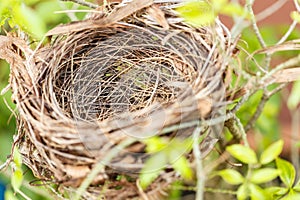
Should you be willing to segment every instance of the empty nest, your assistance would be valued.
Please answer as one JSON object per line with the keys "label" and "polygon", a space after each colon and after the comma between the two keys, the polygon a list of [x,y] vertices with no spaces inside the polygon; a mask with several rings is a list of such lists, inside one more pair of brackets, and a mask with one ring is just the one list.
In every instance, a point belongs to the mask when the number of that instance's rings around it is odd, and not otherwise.
{"label": "empty nest", "polygon": [[[0,56],[11,63],[10,85],[13,92],[13,100],[17,104],[19,128],[15,143],[19,148],[23,156],[24,162],[33,172],[36,177],[45,183],[56,183],[66,190],[77,188],[98,163],[106,164],[97,174],[84,195],[86,199],[96,198],[106,185],[104,196],[109,199],[123,199],[137,197],[141,194],[136,185],[137,174],[143,168],[145,161],[149,156],[145,151],[143,140],[155,136],[184,139],[192,135],[199,122],[210,122],[223,114],[225,102],[224,72],[232,54],[233,46],[228,40],[224,26],[218,21],[212,26],[199,28],[192,27],[179,18],[173,8],[180,5],[181,1],[153,1],[133,1],[129,3],[112,4],[106,7],[106,11],[95,15],[86,20],[55,28],[48,34],[53,38],[50,46],[40,46],[34,50],[30,49],[22,39],[1,36],[1,45]],[[181,177],[168,167],[166,171],[157,178],[145,192],[149,197],[156,198],[160,195],[164,195],[170,184]],[[202,123],[203,130],[210,131],[209,135],[200,145],[204,154],[210,151],[215,143],[219,131],[213,131],[223,123],[219,121],[211,123]],[[117,174],[124,174],[131,177],[131,181],[115,181]],[[159,16],[164,16],[162,21],[153,15],[153,8]],[[189,161],[193,162],[193,156],[188,152]],[[124,187],[116,191],[116,186]]]}

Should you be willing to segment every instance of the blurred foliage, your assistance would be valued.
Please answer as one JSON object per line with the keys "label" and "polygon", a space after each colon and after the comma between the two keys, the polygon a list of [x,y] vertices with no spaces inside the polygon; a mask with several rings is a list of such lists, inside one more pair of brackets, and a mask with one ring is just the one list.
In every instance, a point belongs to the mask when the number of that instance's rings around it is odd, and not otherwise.
{"label": "blurred foliage", "polygon": [[186,2],[183,6],[176,9],[179,14],[189,23],[194,26],[202,26],[210,24],[212,24],[217,16],[221,14],[229,16],[243,16],[248,19],[249,15],[245,9],[239,4],[231,2],[227,0],[215,0],[203,1],[195,0],[193,1],[186,1]]}
{"label": "blurred foliage", "polygon": [[37,40],[41,40],[46,32],[50,29],[59,24],[69,22],[71,17],[73,21],[74,20],[80,20],[85,17],[86,13],[82,12],[74,13],[70,13],[68,17],[66,14],[54,13],[58,11],[69,10],[75,10],[86,9],[86,7],[80,6],[75,4],[71,2],[61,2],[57,0],[42,0],[44,1],[36,0],[0,0],[0,26],[7,24],[9,27],[9,31],[14,30],[19,30],[19,28],[23,31],[30,35],[33,39]]}
{"label": "blurred foliage", "polygon": [[[283,99],[280,93],[277,93],[269,99],[264,108],[262,113],[256,123],[255,132],[261,134],[261,142],[257,146],[261,151],[269,145],[280,137],[280,123],[278,122],[278,118],[280,113]],[[244,66],[248,73],[255,74],[260,71],[257,66],[258,63],[262,67],[264,64],[264,55],[254,55],[255,61],[245,62],[249,59],[249,55],[258,49],[260,49],[260,45],[257,39],[253,30],[247,27],[242,33],[241,37],[241,41],[239,44],[241,51],[239,58],[245,63],[249,63],[248,66]],[[264,38],[267,45],[275,45],[288,29],[289,27],[286,25],[280,25],[276,26],[262,26],[260,29],[262,37]],[[244,125],[248,122],[250,118],[254,113],[259,103],[262,96],[262,91],[257,91],[241,108],[237,114],[241,120]],[[270,64],[274,66],[282,61],[297,55],[300,53],[297,49],[292,51],[284,51],[274,54],[276,57],[275,61]],[[289,105],[291,105],[295,108],[299,99],[300,93],[299,87],[297,82],[293,83],[294,88],[291,92],[291,97],[289,101]],[[300,37],[300,29],[295,29],[288,38],[288,40],[299,39]],[[275,85],[268,87],[270,88],[274,88],[277,86]]]}

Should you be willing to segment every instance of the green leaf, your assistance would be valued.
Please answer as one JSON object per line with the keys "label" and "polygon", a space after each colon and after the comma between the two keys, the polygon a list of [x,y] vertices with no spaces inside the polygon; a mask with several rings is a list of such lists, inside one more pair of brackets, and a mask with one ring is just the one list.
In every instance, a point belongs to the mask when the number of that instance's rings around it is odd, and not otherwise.
{"label": "green leaf", "polygon": [[244,200],[249,196],[249,192],[248,188],[246,184],[244,184],[240,186],[237,191],[237,199],[240,200]]}
{"label": "green leaf", "polygon": [[296,192],[292,189],[288,191],[290,192],[282,198],[279,200],[299,200],[300,196],[300,194]]}
{"label": "green leaf", "polygon": [[223,178],[223,180],[230,184],[235,185],[237,185],[243,183],[244,179],[242,175],[237,171],[232,169],[224,169],[226,170],[222,170],[216,173]]}
{"label": "green leaf", "polygon": [[279,172],[277,169],[269,168],[262,168],[264,169],[259,169],[255,171],[253,171],[252,176],[251,175],[250,180],[252,183],[259,184],[268,182],[274,179],[278,176]]}
{"label": "green leaf", "polygon": [[288,188],[276,187],[270,187],[266,189],[266,191],[274,196],[281,196],[285,195],[288,191]]}
{"label": "green leaf", "polygon": [[40,18],[38,14],[32,9],[24,4],[20,4],[22,5],[19,7],[15,7],[13,11],[13,16],[14,22],[18,25],[25,31],[33,35],[35,38],[40,39],[43,37],[46,31],[46,28],[44,23]]}
{"label": "green leaf", "polygon": [[249,185],[251,200],[267,200],[271,198],[267,196],[269,195],[262,189],[262,188],[257,185],[253,184],[249,184]]}
{"label": "green leaf", "polygon": [[217,12],[218,12],[225,6],[232,3],[228,3],[228,0],[227,0],[211,0],[211,2],[213,9]]}
{"label": "green leaf", "polygon": [[5,199],[8,200],[19,200],[17,198],[11,190],[6,190],[5,193]]}
{"label": "green leaf", "polygon": [[168,145],[165,150],[169,156],[169,162],[172,163],[179,159],[181,157],[185,154],[191,151],[192,149],[193,140],[189,138],[184,140],[180,139],[173,138],[169,143],[168,141]]}
{"label": "green leaf", "polygon": [[295,82],[294,81],[293,87],[291,91],[290,96],[289,96],[287,104],[289,109],[291,110],[296,109],[298,105],[300,102],[300,80]]}
{"label": "green leaf", "polygon": [[216,17],[216,15],[212,7],[208,2],[204,1],[190,1],[186,3],[181,7],[178,7],[176,10],[179,14],[182,17],[189,23],[194,26],[199,27],[213,23]]}
{"label": "green leaf", "polygon": [[168,141],[164,139],[166,138],[154,137],[150,137],[152,138],[145,139],[143,142],[147,145],[146,150],[149,153],[154,153],[160,151],[161,151],[168,146]]}
{"label": "green leaf", "polygon": [[296,22],[300,23],[300,13],[296,11],[293,11],[293,13],[292,11],[290,15],[292,19],[298,21]]}
{"label": "green leaf", "polygon": [[[40,0],[22,0],[24,1],[26,5],[33,5],[37,4]],[[53,2],[52,1],[52,3],[53,3]]]}
{"label": "green leaf", "polygon": [[257,159],[256,155],[254,151],[248,147],[246,147],[240,144],[237,144],[229,146],[226,149],[233,157],[244,163],[249,164],[253,164],[257,163]]}
{"label": "green leaf", "polygon": [[167,163],[167,156],[165,153],[161,152],[156,154],[155,154],[149,158],[146,162],[144,167],[141,171],[140,178],[140,183],[142,188],[144,189],[156,179],[159,175],[162,170],[166,167]]}
{"label": "green leaf", "polygon": [[14,190],[17,191],[18,191],[22,184],[23,180],[23,173],[21,168],[17,168],[13,173],[12,175],[11,182],[12,185]]}
{"label": "green leaf", "polygon": [[244,16],[248,17],[249,15],[241,5],[234,3],[229,3],[231,4],[227,4],[222,7],[224,8],[221,8],[220,13],[228,16],[233,16],[235,15],[240,16]]}
{"label": "green leaf", "polygon": [[300,192],[300,181],[299,179],[297,183],[293,188],[296,192]]}
{"label": "green leaf", "polygon": [[22,157],[17,147],[14,148],[13,156],[13,160],[16,166],[16,167],[20,168],[22,164]]}
{"label": "green leaf", "polygon": [[282,151],[284,142],[282,141],[284,140],[280,140],[272,144],[265,150],[263,152],[260,157],[260,162],[261,164],[265,164],[269,163],[279,156]]}
{"label": "green leaf", "polygon": [[276,164],[279,171],[279,176],[281,180],[287,187],[291,188],[295,180],[295,175],[296,175],[294,166],[289,162],[279,158],[276,159]]}
{"label": "green leaf", "polygon": [[183,156],[178,159],[178,160],[173,163],[172,162],[172,166],[175,170],[177,172],[185,179],[190,180],[193,178],[193,172],[191,168],[187,159]]}

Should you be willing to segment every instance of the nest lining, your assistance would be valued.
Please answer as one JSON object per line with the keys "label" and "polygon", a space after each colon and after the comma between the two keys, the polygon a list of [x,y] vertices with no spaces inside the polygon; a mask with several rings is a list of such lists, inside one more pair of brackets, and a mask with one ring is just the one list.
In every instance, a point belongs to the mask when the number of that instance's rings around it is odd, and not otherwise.
{"label": "nest lining", "polygon": [[82,49],[81,52],[71,55],[71,59],[67,60],[60,65],[55,80],[54,90],[61,108],[72,117],[78,120],[97,121],[115,117],[123,113],[130,113],[147,107],[155,102],[160,104],[163,107],[176,102],[180,94],[183,96],[187,87],[191,87],[192,81],[197,73],[194,66],[203,65],[207,52],[195,51],[195,49],[203,49],[195,42],[187,39],[187,35],[182,33],[172,37],[162,45],[162,40],[164,40],[169,33],[160,31],[153,29],[135,28],[136,29],[119,30],[114,34],[102,41],[97,41]]}

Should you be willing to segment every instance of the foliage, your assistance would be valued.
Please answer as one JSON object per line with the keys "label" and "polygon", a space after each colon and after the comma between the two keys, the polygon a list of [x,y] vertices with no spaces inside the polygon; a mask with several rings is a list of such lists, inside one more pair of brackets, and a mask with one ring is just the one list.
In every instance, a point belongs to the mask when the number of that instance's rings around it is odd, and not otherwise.
{"label": "foliage", "polygon": [[[247,199],[250,195],[251,199],[269,199],[273,194],[269,188],[263,188],[259,185],[272,181],[279,175],[281,178],[283,175],[282,171],[287,167],[277,164],[277,169],[265,166],[276,159],[276,164],[279,159],[278,157],[281,152],[283,148],[283,141],[279,140],[271,145],[263,151],[258,160],[257,156],[253,150],[240,144],[237,144],[229,146],[226,149],[231,155],[239,161],[247,164],[247,171],[245,177],[236,170],[232,169],[225,169],[214,173],[220,176],[224,179],[223,180],[232,185],[239,185],[239,188],[237,190],[237,199],[242,200]],[[289,177],[289,175],[285,175],[285,177]]]}
{"label": "foliage", "polygon": [[[64,8],[71,8],[75,5],[72,3],[63,3],[56,0],[46,0],[42,1],[36,0],[13,0],[9,1],[5,0],[0,0],[0,27],[7,23],[11,29],[19,30],[18,28],[30,35],[33,39],[37,40],[41,40],[44,36],[47,31],[55,26],[60,23],[65,23],[71,20],[64,14],[55,14],[56,11],[60,11]],[[82,13],[74,17],[78,20],[82,19],[86,14]],[[86,7],[80,6],[76,6],[76,9],[83,9]]]}
{"label": "foliage", "polygon": [[213,23],[218,14],[222,14],[230,16],[234,16],[236,15],[245,17],[249,17],[249,15],[245,9],[240,5],[236,3],[229,2],[228,0],[214,0],[208,1],[194,0],[192,1],[188,1],[181,7],[177,8],[177,12],[189,23],[195,26],[199,26],[211,24]]}
{"label": "foliage", "polygon": [[193,172],[187,159],[183,155],[188,152],[192,149],[192,139],[187,139],[184,141],[175,138],[170,141],[169,139],[156,137],[151,138],[144,141],[147,146],[147,151],[152,156],[147,160],[146,165],[143,169],[141,173],[140,180],[142,188],[146,188],[152,181],[156,179],[158,175],[162,172],[165,167],[169,164],[184,178],[188,180],[191,180],[193,176]]}

